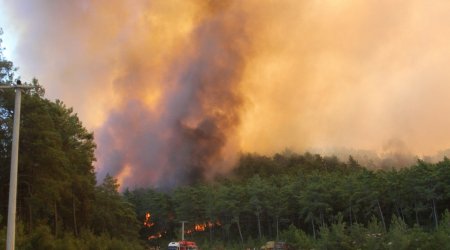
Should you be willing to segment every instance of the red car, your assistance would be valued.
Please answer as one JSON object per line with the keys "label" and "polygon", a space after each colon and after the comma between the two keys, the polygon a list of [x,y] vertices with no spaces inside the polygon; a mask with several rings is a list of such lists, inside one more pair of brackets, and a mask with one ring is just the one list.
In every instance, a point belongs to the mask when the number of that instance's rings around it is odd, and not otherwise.
{"label": "red car", "polygon": [[170,242],[168,246],[168,250],[198,250],[196,243],[191,241],[180,241],[178,242]]}

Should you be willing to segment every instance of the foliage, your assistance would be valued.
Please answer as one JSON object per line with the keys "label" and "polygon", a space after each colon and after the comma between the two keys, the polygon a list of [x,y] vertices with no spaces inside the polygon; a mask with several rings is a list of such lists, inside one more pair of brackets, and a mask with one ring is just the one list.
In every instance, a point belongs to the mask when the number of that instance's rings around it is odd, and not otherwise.
{"label": "foliage", "polygon": [[[264,239],[277,239],[289,242],[299,249],[317,248],[322,249],[409,249],[416,247],[431,249],[438,244],[444,245],[449,236],[444,210],[449,202],[448,179],[441,176],[449,176],[450,164],[448,158],[434,164],[420,161],[410,168],[375,171],[363,168],[351,158],[345,163],[328,158],[306,154],[302,156],[291,153],[287,156],[260,157],[245,155],[246,159],[239,162],[236,171],[249,177],[235,176],[215,182],[177,188],[165,194],[152,189],[140,189],[136,191],[128,191],[135,202],[149,201],[146,209],[153,210],[162,216],[155,216],[155,221],[167,221],[166,236],[176,240],[180,228],[177,222],[181,220],[189,220],[186,229],[191,232],[187,237],[196,240],[207,249],[216,243],[223,244],[229,249],[235,246],[262,246]],[[258,170],[258,163],[264,168],[270,166],[278,171],[279,175],[271,175],[261,174]],[[219,224],[196,231],[193,225],[218,220]],[[441,223],[436,227],[435,213],[437,218],[442,218]],[[161,208],[172,212],[164,214],[160,212]],[[164,195],[164,199],[153,198]],[[295,161],[295,168],[289,165]],[[257,163],[251,163],[254,157]]]}
{"label": "foliage", "polygon": [[313,238],[300,229],[296,228],[292,223],[288,228],[288,229],[283,231],[281,234],[281,239],[285,241],[290,243],[295,249],[311,249],[315,248],[315,243]]}

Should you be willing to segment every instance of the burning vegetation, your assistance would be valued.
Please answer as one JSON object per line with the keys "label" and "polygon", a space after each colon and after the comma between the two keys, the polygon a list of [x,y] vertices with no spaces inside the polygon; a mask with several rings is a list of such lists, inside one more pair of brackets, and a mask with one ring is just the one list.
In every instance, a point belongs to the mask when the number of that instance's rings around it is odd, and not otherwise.
{"label": "burning vegetation", "polygon": [[222,224],[218,221],[214,223],[209,221],[208,222],[196,224],[193,227],[193,228],[187,230],[186,233],[187,234],[191,234],[195,232],[203,232],[209,229],[211,229],[215,227],[220,227],[221,225]]}
{"label": "burning vegetation", "polygon": [[[194,233],[195,232],[203,232],[209,228],[211,228],[221,226],[221,223],[218,221],[214,223],[209,221],[208,222],[195,224],[190,228],[185,229],[185,234],[190,235]],[[146,212],[145,217],[143,224],[144,228],[148,228],[149,229],[155,226],[155,222],[152,222],[152,217],[150,212]],[[166,235],[166,232],[157,232],[147,236],[148,241],[149,240],[153,240],[157,239],[162,238],[165,233]]]}
{"label": "burning vegetation", "polygon": [[149,228],[153,226],[155,225],[153,224],[155,223],[151,222],[151,216],[150,212],[147,212],[145,216],[144,227],[148,227]]}
{"label": "burning vegetation", "polygon": [[[174,238],[180,217],[198,224],[190,224],[185,231],[193,237],[203,236],[244,246],[244,239],[277,238],[284,233],[300,240],[297,248],[321,248],[341,242],[345,247],[362,248],[374,243],[374,249],[390,246],[397,249],[449,249],[450,162],[448,158],[427,162],[421,157],[449,147],[450,133],[449,103],[450,28],[450,2],[413,0],[345,1],[256,1],[218,0],[202,1],[133,1],[111,0],[108,6],[95,1],[15,1],[2,2],[1,16],[11,18],[18,32],[17,47],[22,69],[36,70],[47,87],[50,99],[63,99],[71,108],[44,98],[42,89],[33,94],[24,93],[18,200],[18,217],[26,226],[23,246],[38,249],[36,239],[50,239],[50,245],[64,246],[74,238],[83,249],[98,245],[97,238],[107,248],[126,238],[123,249],[135,249],[137,234],[133,229],[141,224],[143,239],[153,242],[165,237]],[[345,163],[340,158],[308,154],[298,155],[290,151],[272,156],[245,154],[236,162],[238,152],[257,152],[271,154],[287,147],[300,152],[309,149],[344,148],[344,152],[360,149],[391,157],[388,161],[380,160],[383,170],[363,169],[364,162],[352,157]],[[13,92],[1,92],[0,183],[7,183],[12,116]],[[160,188],[144,194],[156,199],[130,197],[117,191],[118,186]],[[1,81],[9,85],[15,73],[12,63],[5,60],[0,46]],[[143,221],[136,221],[135,211],[125,199],[140,207],[139,212],[148,211]],[[218,174],[227,173],[237,164],[225,181],[209,182]],[[6,204],[7,186],[2,185],[2,204]],[[90,125],[87,130],[82,126],[81,119]],[[96,186],[96,175],[103,183]]]}
{"label": "burning vegetation", "polygon": [[[155,224],[155,223],[151,221],[151,214],[150,212],[146,212],[145,216],[145,220],[144,220],[143,224],[145,228],[150,228],[156,225]],[[157,232],[157,233],[150,235],[146,238],[149,240],[158,239],[162,237],[163,236],[161,232]]]}
{"label": "burning vegetation", "polygon": [[[450,162],[447,158],[437,163],[418,162],[408,168],[375,170],[366,169],[351,157],[345,163],[334,157],[323,157],[319,155],[286,153],[277,154],[272,157],[249,155],[240,161],[240,165],[234,171],[234,176],[218,182],[179,187],[162,197],[156,191],[140,192],[143,196],[138,200],[151,200],[155,210],[167,209],[171,212],[158,218],[167,221],[161,229],[168,233],[145,235],[150,244],[160,242],[158,237],[168,240],[180,240],[180,219],[197,223],[185,223],[185,234],[188,240],[195,240],[200,246],[206,242],[232,242],[240,247],[254,247],[254,240],[284,238],[297,249],[307,248],[320,248],[321,244],[348,244],[360,249],[371,244],[379,246],[397,241],[412,242],[421,246],[428,246],[448,245],[450,215],[447,206],[450,199],[448,178],[450,174]],[[148,212],[143,226],[153,224],[148,219],[153,218]],[[132,192],[131,196],[136,198],[136,193]],[[336,237],[341,239],[336,243]]]}

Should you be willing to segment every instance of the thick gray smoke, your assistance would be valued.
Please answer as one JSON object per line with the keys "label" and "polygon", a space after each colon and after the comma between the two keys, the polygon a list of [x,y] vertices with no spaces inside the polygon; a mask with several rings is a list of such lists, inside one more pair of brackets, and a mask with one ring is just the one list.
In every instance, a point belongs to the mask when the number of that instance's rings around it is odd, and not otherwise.
{"label": "thick gray smoke", "polygon": [[[245,65],[244,50],[247,45],[246,33],[242,24],[245,20],[242,16],[232,12],[225,6],[219,6],[211,1],[211,12],[205,14],[189,38],[182,55],[176,58],[170,65],[167,76],[160,83],[165,85],[162,99],[157,107],[158,112],[151,112],[141,100],[131,99],[112,112],[104,126],[98,129],[99,144],[109,150],[100,152],[99,159],[103,166],[101,170],[121,178],[125,186],[143,186],[151,184],[163,187],[190,183],[208,178],[221,170],[228,159],[224,158],[226,146],[232,142],[240,121],[240,111],[243,101],[237,89]],[[126,89],[137,84],[145,84],[145,79],[153,76],[147,72],[133,69],[117,81],[118,89]]]}

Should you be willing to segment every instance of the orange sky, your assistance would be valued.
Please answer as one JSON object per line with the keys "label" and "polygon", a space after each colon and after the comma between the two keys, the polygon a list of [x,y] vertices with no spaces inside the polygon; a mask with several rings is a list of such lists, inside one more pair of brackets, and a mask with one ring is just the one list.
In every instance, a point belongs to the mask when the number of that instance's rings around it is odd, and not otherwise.
{"label": "orange sky", "polygon": [[[230,165],[225,159],[242,152],[272,153],[289,148],[295,150],[342,148],[372,150],[380,153],[401,151],[419,155],[429,155],[450,148],[450,102],[448,98],[450,91],[450,1],[395,0],[315,0],[185,1],[181,0],[129,1],[87,1],[4,1],[0,24],[5,30],[4,39],[11,37],[13,49],[9,52],[24,80],[36,76],[44,85],[50,98],[57,98],[74,107],[86,126],[99,135],[99,171],[109,171],[124,178],[134,178],[131,169],[137,164],[152,165],[153,159],[139,160],[147,151],[124,152],[136,147],[150,148],[154,155],[166,155],[165,160],[155,161],[161,164],[171,159],[176,142],[162,143],[177,134],[163,127],[175,126],[170,117],[181,122],[183,127],[195,128],[207,117],[212,117],[220,131],[225,131],[224,141],[211,156],[209,164],[220,167],[207,167],[206,178]],[[101,162],[109,158],[121,151],[118,168],[111,168]],[[158,167],[149,167],[156,181],[165,172]],[[127,109],[137,108],[141,111],[136,113]],[[133,133],[135,138],[127,139]],[[127,119],[133,123],[123,123]]]}

